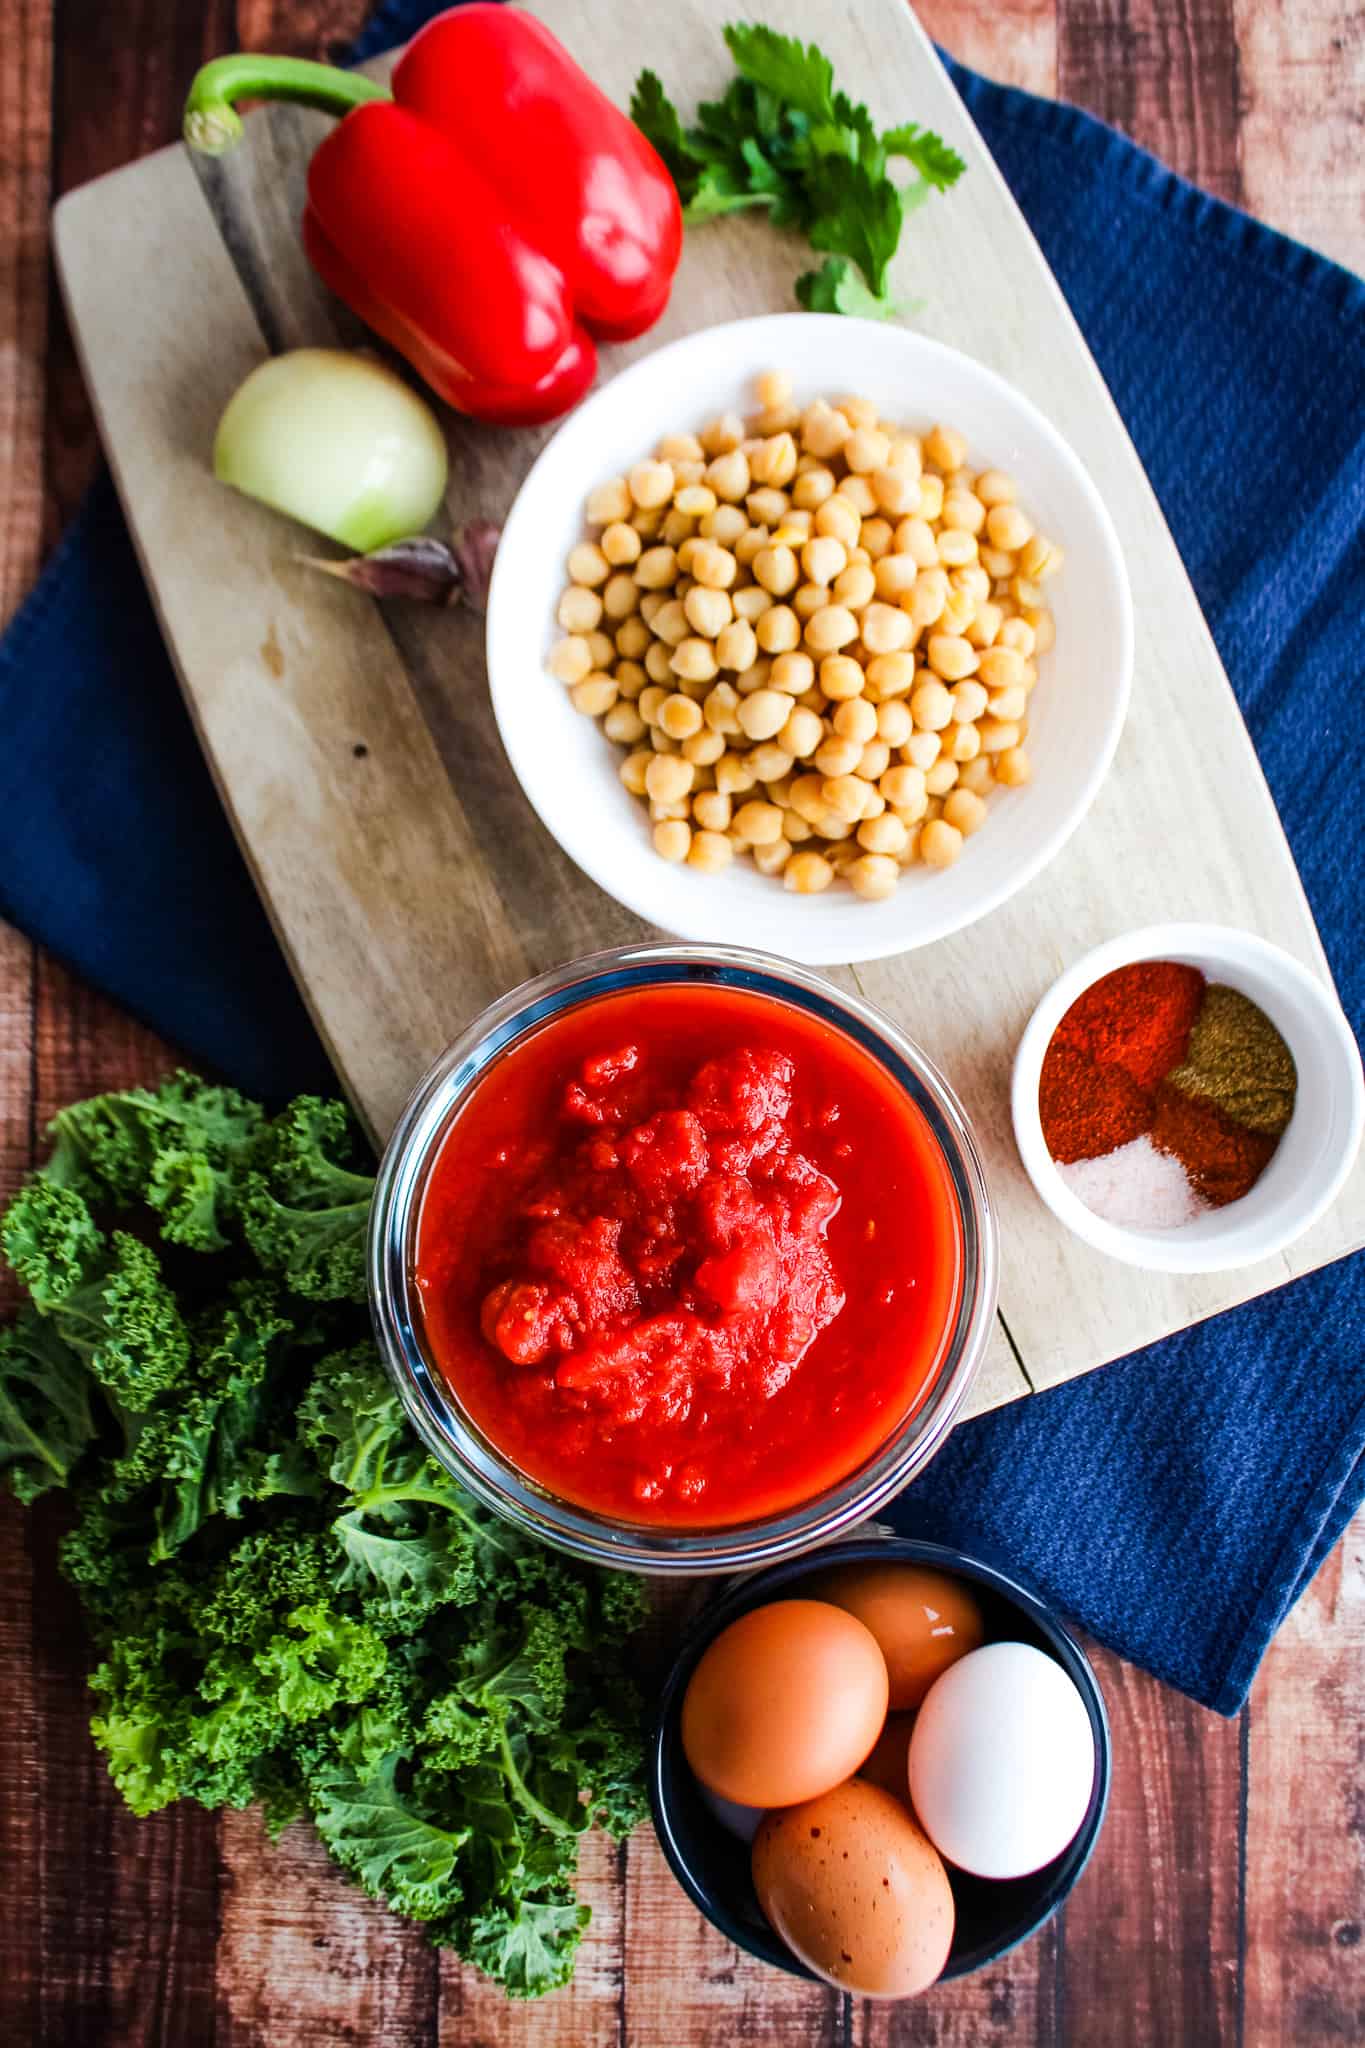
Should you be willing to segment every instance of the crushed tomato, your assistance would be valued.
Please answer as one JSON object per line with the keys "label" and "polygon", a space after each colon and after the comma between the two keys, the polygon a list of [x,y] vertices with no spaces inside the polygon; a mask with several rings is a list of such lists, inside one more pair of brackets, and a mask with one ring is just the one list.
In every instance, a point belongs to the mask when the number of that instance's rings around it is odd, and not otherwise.
{"label": "crushed tomato", "polygon": [[794,1006],[748,992],[702,984],[649,987],[600,998],[553,1019],[488,1070],[445,1138],[428,1177],[417,1231],[416,1276],[431,1353],[472,1420],[533,1480],[575,1504],[640,1523],[706,1527],[768,1514],[811,1497],[858,1467],[921,1400],[940,1362],[963,1287],[960,1227],[948,1168],[922,1114],[881,1065],[843,1034]]}

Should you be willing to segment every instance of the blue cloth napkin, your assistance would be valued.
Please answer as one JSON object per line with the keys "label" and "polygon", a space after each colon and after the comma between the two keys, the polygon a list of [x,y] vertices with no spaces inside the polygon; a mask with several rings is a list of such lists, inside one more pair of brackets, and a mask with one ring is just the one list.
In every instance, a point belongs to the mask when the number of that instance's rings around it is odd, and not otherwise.
{"label": "blue cloth napkin", "polygon": [[[1086,114],[991,84],[956,66],[952,75],[1043,246],[1136,441],[1196,586],[1273,789],[1354,1028],[1365,1020],[1365,941],[1359,918],[1362,835],[1359,770],[1365,742],[1358,634],[1365,609],[1365,284],[1189,186]],[[1094,1375],[963,1427],[893,1513],[903,1529],[995,1555],[1118,1651],[1221,1713],[1239,1709],[1266,1644],[1365,1494],[1365,1260],[1346,1261]],[[226,826],[167,661],[110,486],[101,482],[0,649],[0,911],[203,1063],[265,1097],[330,1084],[329,1070]],[[396,0],[371,22],[357,57],[403,39],[439,8],[432,0]]]}

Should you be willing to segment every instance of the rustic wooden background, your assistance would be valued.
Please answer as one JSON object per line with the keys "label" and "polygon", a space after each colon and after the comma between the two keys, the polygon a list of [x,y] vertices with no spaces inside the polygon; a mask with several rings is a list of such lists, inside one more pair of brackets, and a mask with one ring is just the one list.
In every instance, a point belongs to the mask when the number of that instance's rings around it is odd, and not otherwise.
{"label": "rustic wooden background", "polygon": [[[615,1852],[617,1911],[601,1916],[580,1963],[580,1989],[539,2008],[507,2007],[339,1882],[303,1829],[269,1851],[253,1816],[174,1812],[136,1823],[120,1807],[86,1738],[85,1653],[76,1605],[53,1571],[54,1519],[0,1507],[0,2040],[56,2048],[309,2048],[326,2042],[422,2048],[695,2048],[732,2041],[827,2048],[1129,2043],[1141,2048],[1365,2040],[1365,1520],[1355,1525],[1275,1643],[1240,1722],[1219,1721],[1100,1652],[1118,1759],[1111,1816],[1095,1859],[1060,1920],[997,1969],[899,2010],[852,2004],[751,1967],[670,1897],[656,1851],[644,1837]],[[359,0],[0,0],[0,619],[19,603],[78,501],[97,459],[92,426],[49,276],[46,219],[54,196],[173,138],[185,84],[200,60],[237,44],[324,55],[340,50],[367,13]],[[919,13],[954,53],[1001,78],[1093,107],[1204,186],[1365,270],[1365,20],[1355,0],[925,0]],[[67,1098],[156,1076],[172,1052],[17,935],[0,927],[0,1189],[12,1186],[35,1158],[44,1122]]]}

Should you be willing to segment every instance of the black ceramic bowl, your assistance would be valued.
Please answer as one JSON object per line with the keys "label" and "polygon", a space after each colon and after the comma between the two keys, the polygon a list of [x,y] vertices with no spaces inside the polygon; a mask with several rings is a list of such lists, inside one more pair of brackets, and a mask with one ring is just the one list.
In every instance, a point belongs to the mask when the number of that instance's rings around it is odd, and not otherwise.
{"label": "black ceramic bowl", "polygon": [[1095,1741],[1096,1774],[1089,1804],[1079,1832],[1058,1858],[1035,1873],[1014,1880],[988,1881],[948,1867],[957,1910],[953,1944],[940,1982],[992,1964],[1037,1930],[1057,1909],[1084,1871],[1102,1825],[1110,1786],[1111,1748],[1104,1702],[1091,1666],[1076,1642],[1035,1596],[995,1567],[949,1548],[904,1538],[874,1536],[828,1545],[736,1583],[706,1608],[686,1637],[662,1692],[652,1737],[649,1791],[655,1828],[673,1872],[696,1905],[726,1937],[751,1954],[796,1976],[814,1976],[780,1941],[761,1912],[751,1882],[748,1846],[721,1827],[701,1797],[681,1747],[682,1699],[695,1666],[714,1637],[738,1615],[776,1598],[799,1597],[803,1581],[837,1563],[901,1561],[933,1568],[972,1583],[983,1610],[986,1639],[1032,1643],[1059,1663],[1075,1683],[1087,1708]]}

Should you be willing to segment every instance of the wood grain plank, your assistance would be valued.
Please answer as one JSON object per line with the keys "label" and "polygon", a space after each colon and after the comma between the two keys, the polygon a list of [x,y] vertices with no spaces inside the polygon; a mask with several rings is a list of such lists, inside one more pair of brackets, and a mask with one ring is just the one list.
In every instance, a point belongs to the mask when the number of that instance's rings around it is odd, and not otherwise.
{"label": "wood grain plank", "polygon": [[298,55],[320,61],[336,61],[352,44],[375,11],[374,0],[238,0],[235,8],[237,39],[243,49]]}
{"label": "wood grain plank", "polygon": [[[437,1958],[419,1930],[342,1881],[321,1842],[308,1825],[294,1824],[272,1845],[266,1836],[258,1809],[244,1813],[224,1812],[220,1825],[221,1859],[219,1867],[221,1932],[216,1957],[215,2048],[279,2048],[282,2043],[327,2044],[327,2048],[421,2048],[433,2040]],[[196,2037],[167,2035],[167,2048]]]}
{"label": "wood grain plank", "polygon": [[1242,1781],[1238,1726],[1213,1716],[1094,1644],[1087,1645],[1105,1695],[1113,1735],[1114,1773],[1109,1814],[1091,1863],[1066,1905],[1064,1973],[1068,2037],[1084,2040],[1087,2016],[1104,2014],[1104,2039],[1118,2048],[1149,2048],[1156,2042],[1200,2044],[1200,2048],[1231,2048],[1238,2038],[1239,1864]]}
{"label": "wood grain plank", "polygon": [[44,0],[17,0],[7,11],[0,47],[0,360],[0,473],[4,480],[3,512],[0,516],[0,624],[6,621],[36,575],[42,530],[44,357],[48,319],[47,232],[51,138],[52,17]]}
{"label": "wood grain plank", "polygon": [[626,1883],[626,1968],[622,2014],[622,2048],[782,2048],[847,2048],[851,2008],[838,1993],[773,1970],[731,1945],[682,1897],[653,1834],[643,1830],[631,1840]]}
{"label": "wood grain plank", "polygon": [[960,62],[980,70],[1004,84],[1047,95],[1057,91],[1058,0],[1005,0],[998,7],[989,0],[921,0],[914,10],[927,33]]}
{"label": "wood grain plank", "polygon": [[1303,1599],[1286,1620],[1264,1663],[1247,1710],[1248,1774],[1245,2015],[1242,2036],[1249,2048],[1299,2048],[1299,2044],[1333,2044],[1365,2040],[1365,1596],[1365,1521],[1357,1517]]}
{"label": "wood grain plank", "polygon": [[1313,0],[1311,5],[1268,6],[1261,0],[1233,0],[1239,52],[1243,197],[1249,210],[1359,273],[1365,273],[1365,37],[1358,0]]}
{"label": "wood grain plank", "polygon": [[852,2048],[1014,2048],[1025,2041],[1032,2048],[1061,2048],[1069,2040],[1085,2043],[1085,2033],[1070,2034],[1063,2029],[1061,1952],[1063,1915],[998,1963],[968,1977],[933,1988],[911,2003],[893,2004],[863,2000],[855,2003],[851,2036]]}
{"label": "wood grain plank", "polygon": [[1065,0],[1060,12],[1056,90],[1116,125],[1207,190],[1237,204],[1243,196],[1239,146],[1239,47],[1233,0]]}

